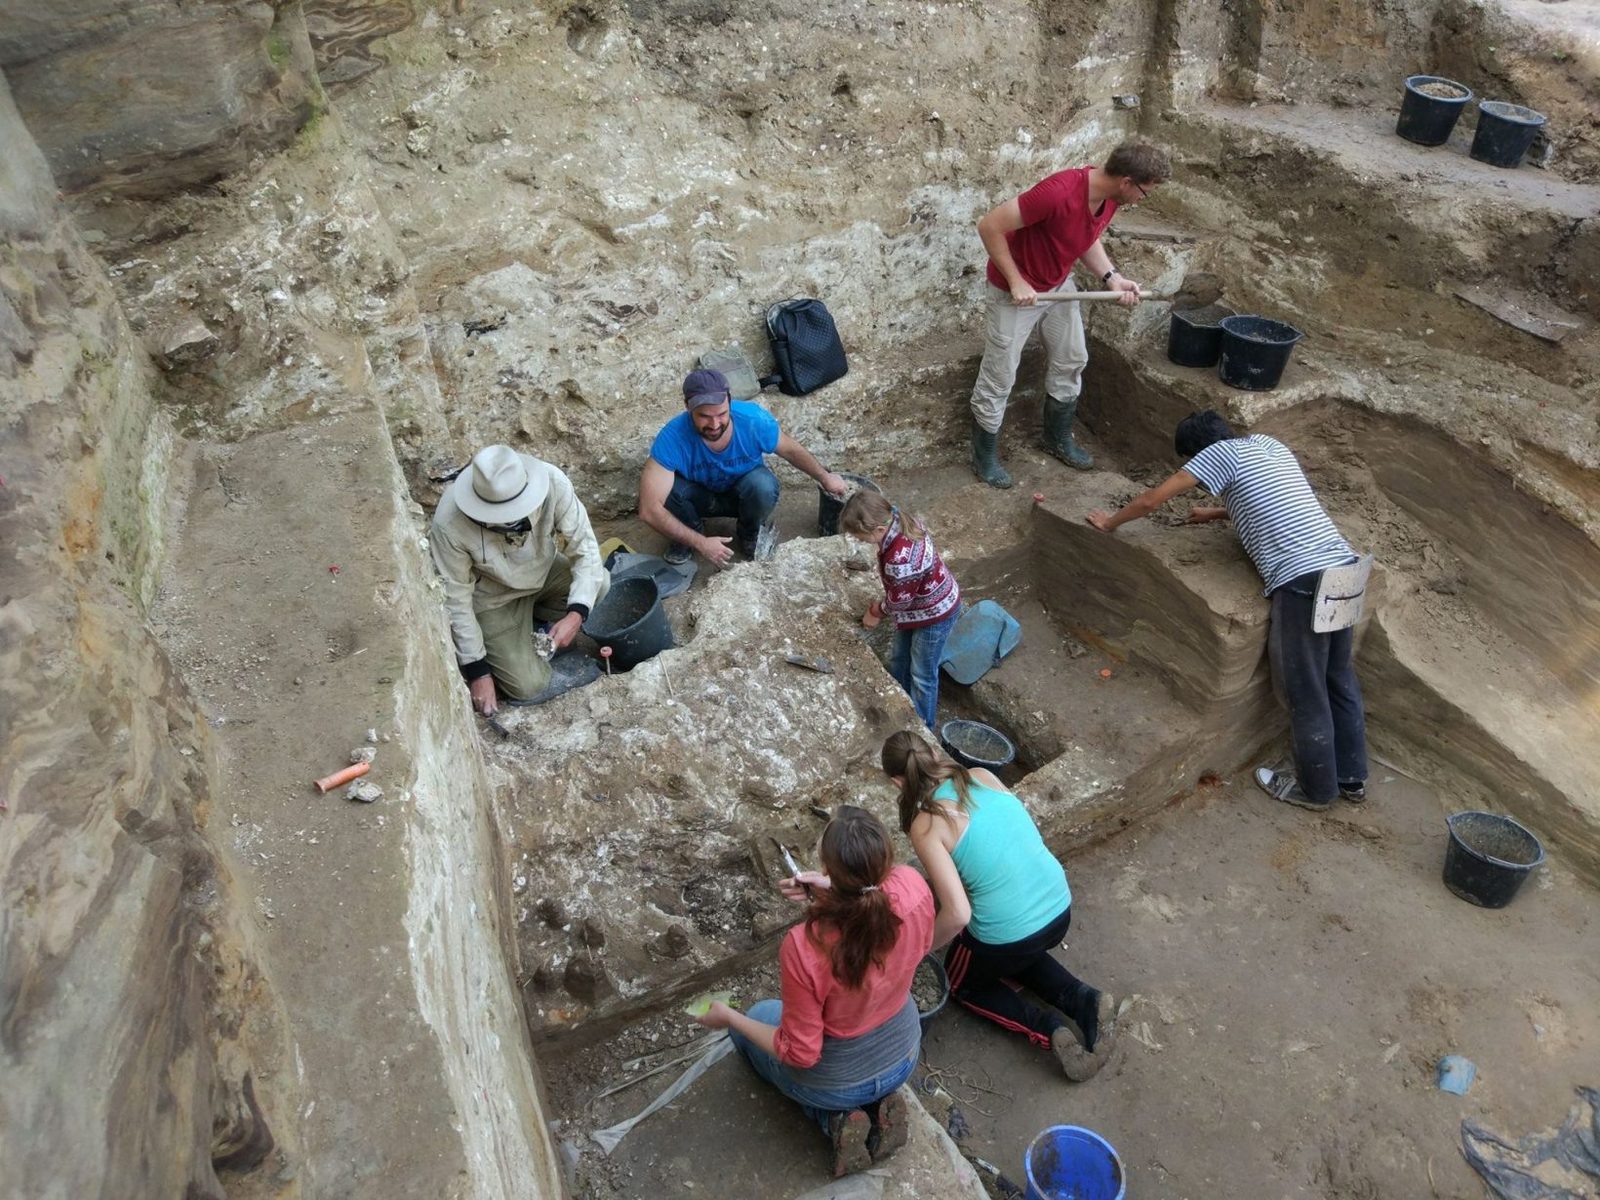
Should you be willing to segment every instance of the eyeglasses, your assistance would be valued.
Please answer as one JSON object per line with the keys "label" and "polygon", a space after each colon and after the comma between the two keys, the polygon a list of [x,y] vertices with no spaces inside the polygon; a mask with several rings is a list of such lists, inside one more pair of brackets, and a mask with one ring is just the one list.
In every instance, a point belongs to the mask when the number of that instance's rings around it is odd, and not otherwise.
{"label": "eyeglasses", "polygon": [[1138,192],[1141,200],[1148,198],[1149,192],[1144,186],[1135,181],[1130,181],[1133,186]]}

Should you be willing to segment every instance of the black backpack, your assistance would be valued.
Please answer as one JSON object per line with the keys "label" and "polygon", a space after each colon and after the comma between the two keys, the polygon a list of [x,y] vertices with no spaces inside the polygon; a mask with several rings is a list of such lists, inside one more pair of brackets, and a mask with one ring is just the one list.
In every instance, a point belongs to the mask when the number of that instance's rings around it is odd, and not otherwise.
{"label": "black backpack", "polygon": [[812,298],[794,298],[768,306],[766,317],[770,346],[777,371],[780,391],[791,396],[806,395],[844,376],[848,370],[845,353],[832,318],[822,301]]}

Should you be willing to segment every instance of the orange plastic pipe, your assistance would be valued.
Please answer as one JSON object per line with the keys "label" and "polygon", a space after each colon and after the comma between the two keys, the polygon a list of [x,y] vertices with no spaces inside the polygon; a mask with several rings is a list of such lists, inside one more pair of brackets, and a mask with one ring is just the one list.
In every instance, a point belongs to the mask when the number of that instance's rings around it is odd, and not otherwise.
{"label": "orange plastic pipe", "polygon": [[315,781],[315,786],[319,792],[324,794],[333,789],[367,774],[371,767],[370,763],[362,762],[355,764]]}

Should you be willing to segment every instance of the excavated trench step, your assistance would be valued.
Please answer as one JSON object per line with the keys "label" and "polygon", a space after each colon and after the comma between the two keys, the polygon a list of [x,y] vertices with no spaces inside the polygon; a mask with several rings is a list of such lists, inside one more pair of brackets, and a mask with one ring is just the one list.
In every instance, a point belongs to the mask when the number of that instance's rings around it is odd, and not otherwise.
{"label": "excavated trench step", "polygon": [[[542,1103],[505,953],[502,886],[484,779],[432,580],[381,414],[364,409],[230,444],[192,446],[183,527],[174,540],[151,623],[201,703],[218,745],[223,798],[211,816],[254,898],[272,979],[284,1002],[294,1061],[259,1064],[256,1088],[284,1144],[305,1149],[286,1160],[276,1182],[296,1195],[556,1196],[557,1170],[542,1132]],[[345,766],[370,729],[376,734],[369,782],[383,789],[375,803],[354,803],[340,789],[318,796],[310,781]]]}

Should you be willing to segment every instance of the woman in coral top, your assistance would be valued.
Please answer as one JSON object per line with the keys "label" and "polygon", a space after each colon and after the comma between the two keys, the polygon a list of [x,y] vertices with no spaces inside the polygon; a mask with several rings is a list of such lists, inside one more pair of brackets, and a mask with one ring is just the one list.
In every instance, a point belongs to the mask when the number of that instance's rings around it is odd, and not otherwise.
{"label": "woman in coral top", "polygon": [[780,885],[786,897],[809,904],[804,922],[789,929],[780,949],[781,1000],[762,1000],[743,1013],[717,1002],[699,1022],[710,1028],[728,1028],[737,1048],[761,1077],[799,1104],[833,1141],[835,1177],[881,1162],[906,1142],[906,1101],[898,1090],[910,1075],[920,1052],[920,1021],[909,989],[918,963],[930,949],[935,915],[932,895],[922,876],[907,866],[894,866],[891,836],[881,821],[862,808],[840,805],[822,835],[818,849],[823,872],[802,872]]}

